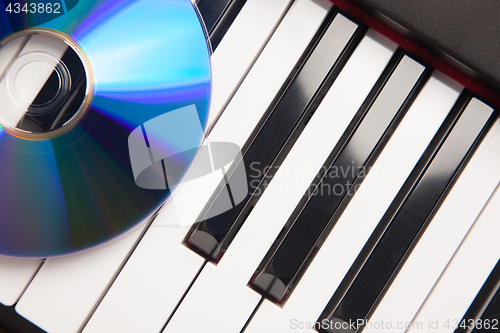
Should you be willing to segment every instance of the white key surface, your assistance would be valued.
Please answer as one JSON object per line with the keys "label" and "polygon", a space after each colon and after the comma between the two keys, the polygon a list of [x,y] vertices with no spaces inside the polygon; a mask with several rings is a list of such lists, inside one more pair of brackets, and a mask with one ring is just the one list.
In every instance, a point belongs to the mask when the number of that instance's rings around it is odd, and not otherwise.
{"label": "white key surface", "polygon": [[245,332],[260,332],[264,331],[293,332],[303,327],[305,331],[316,332],[305,328],[315,323],[387,209],[456,101],[462,87],[438,72],[431,77],[410,108],[344,212],[334,227],[290,297],[282,309],[265,299]]}
{"label": "white key surface", "polygon": [[285,14],[292,0],[249,0],[245,4],[236,18],[224,36],[211,58],[212,72],[212,98],[211,102],[209,126],[211,126],[219,116],[242,81]]}
{"label": "white key surface", "polygon": [[[383,331],[381,322],[391,323],[392,328],[391,332],[405,332],[405,323],[410,323],[474,222],[492,194],[500,180],[500,168],[491,168],[492,165],[500,165],[500,121],[497,121],[472,158],[422,237],[380,303],[370,320],[370,324],[365,328],[365,332]],[[478,115],[490,114],[493,110],[481,102],[475,100],[468,110]],[[477,175],[489,174],[481,182],[477,181]]]}
{"label": "white key surface", "polygon": [[0,257],[0,301],[3,305],[10,306],[16,303],[24,291],[42,263],[42,260],[38,259],[22,259],[6,257]]}
{"label": "white key surface", "polygon": [[25,292],[16,306],[16,310],[19,314],[50,333],[63,333],[78,332],[86,321],[89,314],[109,287],[109,283],[113,280],[117,272],[123,265],[131,250],[146,228],[144,225],[122,239],[104,247],[61,258],[47,259]]}
{"label": "white key surface", "polygon": [[[181,244],[188,229],[164,226],[157,226],[150,228],[97,309],[82,332],[159,332],[170,314],[202,265],[203,259]],[[165,218],[169,214],[162,213]]]}
{"label": "white key surface", "polygon": [[498,241],[500,234],[500,187],[497,187],[494,193],[463,241],[413,320],[412,325],[407,332],[453,332],[460,322],[465,313],[500,258],[500,248]]}
{"label": "white key surface", "polygon": [[[163,332],[197,332],[200,328],[189,320],[196,313],[197,322],[203,323],[203,329],[208,332],[236,332],[240,331],[262,297],[246,286],[250,278],[305,192],[344,130],[366,97],[390,59],[397,46],[371,30],[363,39],[310,121],[254,208],[217,266],[209,264],[205,267]],[[339,117],[339,125],[331,120]]]}
{"label": "white key surface", "polygon": [[[181,223],[180,219],[190,219],[194,222],[210,195],[222,179],[222,175],[218,173],[213,173],[208,177],[202,177],[198,181],[184,184],[175,195],[175,200],[171,200],[161,211],[138,245],[106,295],[85,327],[83,332],[109,332],[113,331],[126,332],[159,332],[204,262],[203,258],[181,244],[188,230],[184,227],[180,227]],[[203,191],[199,189],[208,189]]]}

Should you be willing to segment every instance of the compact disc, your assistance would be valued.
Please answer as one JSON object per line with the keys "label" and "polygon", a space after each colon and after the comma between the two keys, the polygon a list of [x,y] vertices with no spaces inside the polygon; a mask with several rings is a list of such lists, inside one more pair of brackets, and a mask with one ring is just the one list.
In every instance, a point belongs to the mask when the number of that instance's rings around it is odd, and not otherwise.
{"label": "compact disc", "polygon": [[125,234],[143,223],[161,207],[182,180],[196,156],[206,128],[211,88],[210,51],[203,25],[190,0],[64,0],[30,2],[24,1],[0,1],[0,255],[38,258],[65,255],[92,248]]}

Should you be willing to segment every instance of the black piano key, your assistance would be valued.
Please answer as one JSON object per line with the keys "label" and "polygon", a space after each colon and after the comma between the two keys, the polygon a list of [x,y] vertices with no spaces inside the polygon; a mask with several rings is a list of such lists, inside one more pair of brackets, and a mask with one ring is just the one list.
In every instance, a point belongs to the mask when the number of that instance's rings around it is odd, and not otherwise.
{"label": "black piano key", "polygon": [[[272,177],[303,129],[308,118],[314,111],[339,73],[366,31],[366,27],[358,27],[353,34],[349,28],[353,26],[352,22],[332,11],[328,16],[293,72],[290,82],[286,82],[281,91],[272,103],[262,121],[243,149],[243,161],[247,174],[248,194],[244,200],[235,207],[224,213],[216,216],[210,210],[210,204],[203,215],[212,217],[197,224],[188,235],[187,243],[195,247],[204,254],[216,259],[220,257],[260,196],[265,187],[262,180],[270,181]],[[223,201],[223,196],[217,194],[211,201],[214,207],[220,207],[218,200]],[[228,183],[231,183],[231,169]]]}
{"label": "black piano key", "polygon": [[213,50],[215,50],[226,33],[239,13],[246,2],[246,0],[233,0],[227,8],[218,23],[210,33],[210,40]]}
{"label": "black piano key", "polygon": [[476,333],[483,332],[491,332],[495,324],[498,330],[500,330],[500,260],[499,260],[486,281],[472,303],[464,316],[458,323],[458,327],[453,333],[468,333],[472,332]]}
{"label": "black piano key", "polygon": [[257,270],[256,278],[250,283],[271,299],[281,302],[291,290],[319,246],[319,236],[324,238],[328,232],[324,229],[331,230],[335,223],[334,215],[339,216],[354,194],[354,188],[359,185],[385,144],[392,134],[395,127],[430,75],[431,70],[426,71],[419,81],[424,68],[398,50],[393,57],[363,104],[353,122],[355,126],[350,126],[330,156],[328,170],[312,195],[306,194],[289,221],[282,234],[275,242],[276,246],[272,247]]}
{"label": "black piano key", "polygon": [[199,0],[197,6],[201,16],[205,24],[212,48],[215,50],[243,6],[246,2],[246,0]]}
{"label": "black piano key", "polygon": [[214,29],[226,10],[229,6],[233,0],[198,0],[197,5],[198,9],[203,19],[206,28],[209,35]]}
{"label": "black piano key", "polygon": [[483,314],[480,319],[481,321],[481,325],[477,320],[475,323],[475,328],[472,333],[483,333],[490,332],[493,330],[500,330],[500,291],[497,287],[497,291]]}
{"label": "black piano key", "polygon": [[45,331],[19,315],[17,313],[14,306],[5,306],[2,304],[0,304],[0,333],[45,333]]}
{"label": "black piano key", "polygon": [[[467,112],[467,105],[470,100],[470,95],[464,92],[441,128],[383,218],[334,295],[319,320],[327,319],[332,322],[366,322],[403,264],[427,226],[461,170],[465,165],[481,135],[487,121],[484,116],[473,112]],[[362,331],[363,326],[359,326],[356,332]],[[451,131],[447,132],[451,125]]]}

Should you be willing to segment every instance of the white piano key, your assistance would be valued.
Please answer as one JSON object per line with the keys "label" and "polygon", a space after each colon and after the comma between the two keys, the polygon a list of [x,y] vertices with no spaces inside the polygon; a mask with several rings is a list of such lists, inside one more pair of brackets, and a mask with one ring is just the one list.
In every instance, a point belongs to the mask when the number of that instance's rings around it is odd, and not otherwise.
{"label": "white piano key", "polygon": [[208,177],[202,177],[198,181],[185,183],[175,195],[175,200],[170,200],[161,211],[129,259],[126,264],[83,330],[84,333],[118,331],[123,333],[128,332],[137,333],[159,332],[167,319],[189,286],[203,264],[204,259],[200,256],[181,244],[186,234],[188,229],[179,227],[185,219],[195,220],[212,192],[222,179],[222,173],[213,173]]}
{"label": "white piano key", "polygon": [[[455,102],[462,88],[439,72],[432,76],[412,105],[349,204],[291,295],[282,309],[265,300],[245,331],[246,333],[268,331],[293,332],[300,328],[312,327],[338,287],[359,253],[431,140]],[[309,328],[305,331],[316,332]]]}
{"label": "white piano key", "polygon": [[146,234],[136,250],[108,292],[95,313],[85,327],[83,332],[139,332],[143,333],[160,331],[169,315],[179,301],[203,263],[203,259],[181,244],[188,228],[159,227],[152,227]]}
{"label": "white piano key", "polygon": [[43,329],[52,333],[63,333],[78,332],[86,321],[88,315],[108,288],[109,281],[113,280],[117,272],[123,265],[129,255],[130,251],[146,228],[144,225],[122,239],[106,246],[101,248],[61,258],[47,259],[44,264],[28,287],[16,306],[16,310],[19,314]]}
{"label": "white piano key", "polygon": [[[242,328],[261,298],[259,294],[248,288],[247,284],[255,270],[307,189],[352,118],[364,100],[389,61],[397,46],[373,31],[369,31],[355,51],[276,174],[217,266],[208,263],[163,332],[196,332],[200,330],[196,323],[203,323],[203,331],[216,332],[239,332]],[[191,321],[195,313],[196,322]],[[267,328],[259,332],[269,332]]]}
{"label": "white piano key", "polygon": [[43,261],[39,259],[22,259],[6,257],[0,257],[0,303],[7,306],[15,304],[20,297],[39,268]]}
{"label": "white piano key", "polygon": [[[381,322],[392,323],[393,328],[391,332],[405,332],[405,325],[397,323],[410,323],[458,247],[492,194],[500,180],[500,168],[491,168],[492,165],[500,165],[500,122],[498,120],[478,149],[427,229],[372,316],[369,324],[363,332],[383,331],[380,325],[374,325]],[[475,99],[469,106],[472,112],[478,113],[491,113],[492,109]],[[489,175],[481,181],[477,180],[477,175]]]}
{"label": "white piano key", "polygon": [[[500,237],[500,187],[497,187],[494,193],[463,241],[416,315],[412,321],[412,326],[405,332],[453,332],[460,322],[465,313],[500,258],[500,248],[498,241]],[[481,177],[489,177],[486,173]]]}
{"label": "white piano key", "polygon": [[211,58],[211,63],[213,72],[212,79],[212,96],[210,114],[209,127],[213,125],[214,121],[218,118],[232,96],[238,88],[240,84],[276,28],[289,6],[292,0],[248,0],[245,4],[220,43]]}
{"label": "white piano key", "polygon": [[[202,264],[201,258],[194,253],[186,254],[188,250],[179,245],[184,237],[180,232],[178,236],[170,235],[172,243],[163,242],[160,236],[148,235],[158,231],[157,225],[171,225],[166,217],[153,222],[153,226],[147,233],[112,287],[85,328],[84,332],[100,332],[113,325],[120,328],[122,332],[136,332],[134,321],[138,314],[148,319],[141,332],[158,331],[158,326],[163,324],[198,271]],[[261,117],[317,30],[331,5],[327,1],[313,2],[306,0],[299,0],[291,9],[265,48],[236,94],[237,104],[226,109],[221,118],[214,127],[207,140],[211,142],[219,141],[235,143],[242,146]],[[218,180],[202,186],[193,186],[187,182],[174,197],[181,225],[186,225],[185,221],[190,219],[192,224],[217,186]],[[164,280],[152,281],[150,275],[159,274],[170,267],[183,267],[167,273]],[[144,284],[149,283],[156,288],[156,293],[141,293]],[[184,254],[188,257],[181,266],[176,266]],[[122,293],[136,295],[136,299],[130,298],[124,299]],[[163,262],[163,269],[157,267],[158,262]],[[115,311],[118,306],[122,311]],[[263,77],[266,83],[262,85]],[[174,242],[173,237],[178,237]]]}

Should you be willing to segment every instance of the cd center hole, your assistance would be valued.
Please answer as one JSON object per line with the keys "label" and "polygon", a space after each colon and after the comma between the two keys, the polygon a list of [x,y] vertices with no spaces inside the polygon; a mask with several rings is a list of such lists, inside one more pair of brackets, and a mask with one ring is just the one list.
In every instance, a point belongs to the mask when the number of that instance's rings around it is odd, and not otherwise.
{"label": "cd center hole", "polygon": [[16,136],[31,139],[45,139],[59,135],[71,129],[82,117],[90,102],[92,90],[90,66],[79,46],[66,35],[43,29],[23,31],[0,43],[0,106],[0,125],[8,132]]}
{"label": "cd center hole", "polygon": [[[32,105],[33,106],[44,106],[49,104],[55,100],[61,89],[60,77],[57,71],[55,71],[53,66],[45,62],[39,61],[33,61],[23,66],[17,73],[15,85],[16,91],[24,102]],[[33,76],[33,73],[47,73],[52,72],[46,82],[37,82],[36,77]],[[33,99],[30,92],[37,89],[39,92],[37,96]]]}

